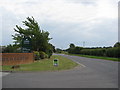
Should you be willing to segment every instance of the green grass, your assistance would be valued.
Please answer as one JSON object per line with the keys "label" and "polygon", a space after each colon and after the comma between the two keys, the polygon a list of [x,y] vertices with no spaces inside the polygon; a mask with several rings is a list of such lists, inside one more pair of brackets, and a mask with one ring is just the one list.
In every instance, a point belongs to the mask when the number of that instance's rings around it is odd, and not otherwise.
{"label": "green grass", "polygon": [[78,56],[90,58],[101,59],[114,61],[120,61],[118,58],[105,57],[95,56],[86,55],[74,54],[67,54],[70,55]]}
{"label": "green grass", "polygon": [[[14,69],[14,70],[10,68],[13,66],[3,66],[2,69],[4,71],[50,71],[63,70],[70,69],[78,65],[78,64],[64,57],[56,55],[54,55],[49,59],[47,59],[39,60],[33,63],[29,64],[21,64],[19,69]],[[55,59],[59,59],[59,66],[55,67],[54,65],[53,67],[53,60]]]}

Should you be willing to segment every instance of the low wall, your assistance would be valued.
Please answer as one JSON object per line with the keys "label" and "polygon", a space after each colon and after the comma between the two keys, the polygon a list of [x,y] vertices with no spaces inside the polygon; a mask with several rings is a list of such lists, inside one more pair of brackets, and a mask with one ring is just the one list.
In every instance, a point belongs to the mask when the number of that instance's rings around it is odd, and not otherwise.
{"label": "low wall", "polygon": [[22,64],[26,64],[34,62],[34,60],[33,53],[2,53],[1,55],[0,53],[0,57],[3,57],[1,58],[0,59],[0,64],[3,65],[15,65]]}

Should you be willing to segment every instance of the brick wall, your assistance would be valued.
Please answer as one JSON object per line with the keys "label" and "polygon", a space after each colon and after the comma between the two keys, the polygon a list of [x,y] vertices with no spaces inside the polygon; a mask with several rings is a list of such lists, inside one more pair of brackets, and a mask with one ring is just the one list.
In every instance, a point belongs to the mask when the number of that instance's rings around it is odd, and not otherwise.
{"label": "brick wall", "polygon": [[[34,60],[33,53],[2,53],[1,55],[0,53],[0,57],[3,57],[1,58],[0,59],[0,64],[3,65],[12,65],[25,64],[32,63]],[[2,62],[2,63],[1,64],[1,62]]]}

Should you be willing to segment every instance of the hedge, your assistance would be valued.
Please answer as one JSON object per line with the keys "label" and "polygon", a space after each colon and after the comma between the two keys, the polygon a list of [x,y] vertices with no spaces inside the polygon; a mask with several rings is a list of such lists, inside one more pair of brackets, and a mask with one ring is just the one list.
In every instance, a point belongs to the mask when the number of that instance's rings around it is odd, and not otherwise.
{"label": "hedge", "polygon": [[70,50],[72,51],[68,53],[78,54],[88,55],[99,56],[111,57],[120,58],[120,47],[113,47],[111,48],[102,48],[90,49],[92,48],[87,49],[83,49],[79,50],[79,53],[77,50],[77,53],[75,52],[76,50]]}

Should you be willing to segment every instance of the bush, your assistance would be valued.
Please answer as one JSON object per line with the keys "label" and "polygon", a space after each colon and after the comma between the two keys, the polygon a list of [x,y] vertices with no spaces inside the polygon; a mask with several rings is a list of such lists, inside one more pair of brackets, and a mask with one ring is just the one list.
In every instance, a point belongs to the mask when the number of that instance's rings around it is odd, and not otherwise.
{"label": "bush", "polygon": [[105,56],[105,51],[106,53],[105,49],[83,49],[82,51],[81,49],[81,54],[89,55],[98,56]]}
{"label": "bush", "polygon": [[50,58],[51,57],[53,52],[51,51],[53,50],[48,50],[50,51],[47,51],[48,58]]}
{"label": "bush", "polygon": [[57,48],[55,52],[57,53],[61,53],[62,51],[62,49]]}
{"label": "bush", "polygon": [[120,47],[113,47],[115,48],[110,48],[106,50],[106,56],[111,57],[115,57],[120,58]]}
{"label": "bush", "polygon": [[40,55],[38,51],[33,51],[34,55],[34,59],[37,60],[41,59],[40,58]]}
{"label": "bush", "polygon": [[81,50],[81,54],[86,55],[100,56],[114,57],[119,58],[120,58],[120,47],[112,47],[114,48],[110,48],[104,49],[106,48],[98,49],[83,49]]}
{"label": "bush", "polygon": [[104,48],[100,47],[92,48],[88,48],[76,47],[73,45],[65,51],[68,51],[68,53],[73,54],[81,54],[86,55],[99,56],[111,57],[120,58],[120,42],[117,42],[114,46],[114,47],[109,46],[111,47],[102,47]]}
{"label": "bush", "polygon": [[77,46],[72,48],[67,49],[68,53],[73,54],[80,54],[82,49],[84,48],[80,47]]}
{"label": "bush", "polygon": [[39,52],[40,56],[41,59],[47,58],[47,54],[45,52],[41,51]]}
{"label": "bush", "polygon": [[75,47],[74,50],[74,54],[80,54],[80,51],[84,48],[80,47]]}
{"label": "bush", "polygon": [[7,47],[5,47],[2,51],[2,53],[20,53],[21,51],[21,50],[18,45],[13,45],[9,44],[11,45],[7,45]]}
{"label": "bush", "polygon": [[45,58],[48,58],[49,57],[46,53],[45,56]]}

